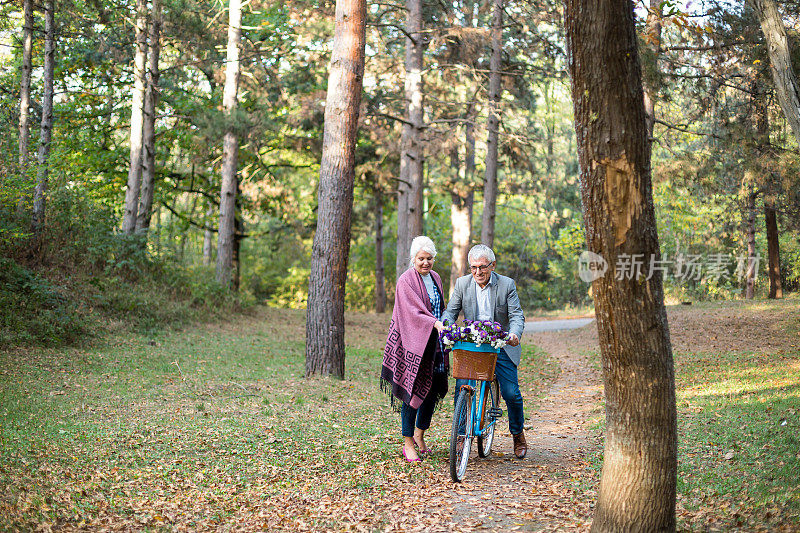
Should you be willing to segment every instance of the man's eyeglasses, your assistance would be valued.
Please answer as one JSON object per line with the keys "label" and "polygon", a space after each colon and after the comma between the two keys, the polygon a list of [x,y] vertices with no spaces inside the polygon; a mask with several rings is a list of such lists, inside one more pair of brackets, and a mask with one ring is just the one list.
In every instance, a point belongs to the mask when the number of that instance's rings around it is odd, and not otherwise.
{"label": "man's eyeglasses", "polygon": [[470,265],[470,270],[473,272],[477,272],[475,271],[481,272],[485,272],[490,269],[491,265],[491,262],[490,264],[482,265]]}

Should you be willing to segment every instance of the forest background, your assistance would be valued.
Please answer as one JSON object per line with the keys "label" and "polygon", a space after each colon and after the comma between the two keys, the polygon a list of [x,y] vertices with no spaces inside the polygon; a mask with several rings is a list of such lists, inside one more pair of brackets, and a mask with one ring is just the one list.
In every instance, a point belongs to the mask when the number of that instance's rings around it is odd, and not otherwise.
{"label": "forest background", "polygon": [[[152,219],[146,231],[122,232],[131,163],[131,128],[136,82],[137,5],[133,2],[71,1],[32,5],[29,141],[22,149],[20,89],[25,73],[25,6],[19,1],[3,1],[0,13],[0,302],[3,344],[75,342],[103,323],[132,325],[145,330],[258,303],[295,308],[306,307],[311,249],[315,228],[325,98],[333,31],[332,1],[247,2],[243,9],[238,106],[232,113],[223,103],[227,64],[228,14],[224,4],[190,0],[165,0],[160,34],[139,45],[158,50],[158,65],[147,77],[155,91]],[[772,296],[796,290],[800,281],[798,147],[775,96],[766,47],[755,13],[741,3],[655,1],[637,6],[645,88],[654,105],[653,187],[662,257],[675,263],[665,277],[666,302]],[[583,310],[592,303],[588,285],[578,277],[578,255],[585,249],[573,120],[563,32],[563,6],[558,2],[508,0],[503,10],[497,212],[494,242],[499,272],[516,278],[523,307],[529,315],[559,309]],[[450,267],[458,228],[471,227],[467,244],[479,243],[488,131],[492,3],[468,0],[450,3],[424,1],[424,122],[419,139],[424,167],[423,232],[433,238],[439,250],[437,268],[446,286],[459,271]],[[377,1],[368,6],[366,65],[360,121],[346,304],[352,310],[384,309],[391,300],[398,261],[396,205],[405,107],[405,8]],[[230,131],[238,137],[237,243],[230,286],[214,277],[224,137]],[[800,66],[797,1],[780,2],[794,64]],[[48,126],[47,35],[53,36],[52,121]],[[46,205],[39,220],[35,198],[44,178]],[[738,260],[759,255],[758,268],[749,272]],[[691,271],[679,260],[693,257],[701,265]],[[715,258],[722,271],[702,271]],[[152,29],[156,4],[150,4],[148,26]]]}

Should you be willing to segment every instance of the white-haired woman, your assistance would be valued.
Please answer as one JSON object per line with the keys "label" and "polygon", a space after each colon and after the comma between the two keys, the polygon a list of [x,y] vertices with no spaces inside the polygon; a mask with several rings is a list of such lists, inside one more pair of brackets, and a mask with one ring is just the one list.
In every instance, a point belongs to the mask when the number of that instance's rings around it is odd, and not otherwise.
{"label": "white-haired woman", "polygon": [[396,398],[401,404],[400,410],[403,441],[402,456],[409,462],[416,462],[431,450],[425,445],[424,434],[429,427],[435,406],[446,395],[449,360],[439,341],[439,334],[444,327],[440,319],[445,308],[441,278],[433,269],[436,253],[435,245],[429,237],[419,236],[413,239],[410,250],[410,268],[401,275],[397,281],[394,306],[381,371],[381,385],[384,390],[391,391],[393,406]]}

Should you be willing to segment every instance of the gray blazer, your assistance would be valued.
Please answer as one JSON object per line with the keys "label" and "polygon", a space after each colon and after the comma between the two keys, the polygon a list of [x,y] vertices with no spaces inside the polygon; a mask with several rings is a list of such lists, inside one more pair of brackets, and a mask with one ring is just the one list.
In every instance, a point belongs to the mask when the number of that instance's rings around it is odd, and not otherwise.
{"label": "gray blazer", "polygon": [[[492,272],[491,281],[491,303],[493,320],[499,323],[504,331],[515,334],[521,339],[524,329],[525,318],[521,307],[514,280],[508,277]],[[476,283],[472,275],[468,274],[457,279],[453,293],[449,300],[446,310],[441,318],[442,322],[447,321],[452,324],[457,321],[459,314],[463,312],[465,320],[477,320],[478,308],[477,310]],[[515,365],[519,364],[521,356],[521,346],[512,347],[508,345],[503,348],[509,357]]]}

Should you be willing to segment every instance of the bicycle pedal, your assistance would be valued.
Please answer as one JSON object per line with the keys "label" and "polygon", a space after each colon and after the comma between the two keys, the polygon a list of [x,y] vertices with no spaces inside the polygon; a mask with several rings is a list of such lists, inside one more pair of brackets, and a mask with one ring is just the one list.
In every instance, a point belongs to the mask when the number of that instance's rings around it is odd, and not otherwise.
{"label": "bicycle pedal", "polygon": [[493,418],[497,419],[502,417],[503,413],[502,409],[498,407],[493,407],[488,410],[488,415]]}

